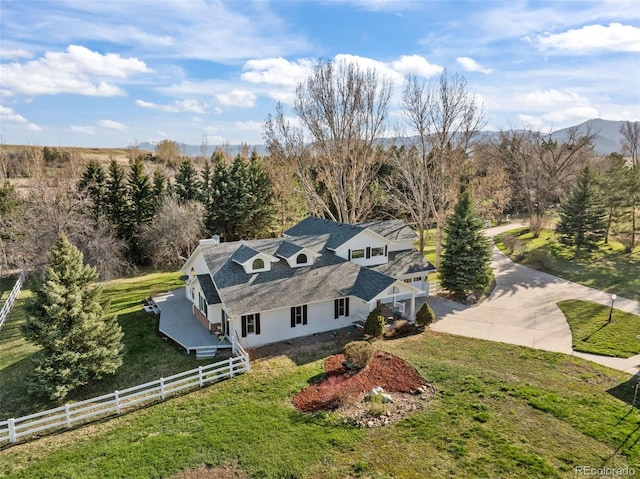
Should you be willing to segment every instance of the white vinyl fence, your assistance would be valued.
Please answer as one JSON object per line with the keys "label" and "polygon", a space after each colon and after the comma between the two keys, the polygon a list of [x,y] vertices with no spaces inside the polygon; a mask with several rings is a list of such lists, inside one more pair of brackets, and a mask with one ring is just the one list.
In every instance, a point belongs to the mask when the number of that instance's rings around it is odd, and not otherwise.
{"label": "white vinyl fence", "polygon": [[151,382],[94,398],[62,406],[54,409],[0,422],[0,444],[8,442],[13,443],[22,438],[42,432],[65,428],[70,428],[75,424],[85,422],[91,419],[115,414],[119,415],[128,410],[136,409],[140,404],[158,400],[162,400],[181,391],[203,386],[226,378],[230,378],[250,370],[249,356],[239,344],[234,344],[235,348],[240,355],[232,358]]}
{"label": "white vinyl fence", "polygon": [[0,328],[1,328],[13,305],[18,296],[25,281],[27,276],[27,271],[22,271],[19,277],[11,291],[7,299],[4,304],[0,310]]}

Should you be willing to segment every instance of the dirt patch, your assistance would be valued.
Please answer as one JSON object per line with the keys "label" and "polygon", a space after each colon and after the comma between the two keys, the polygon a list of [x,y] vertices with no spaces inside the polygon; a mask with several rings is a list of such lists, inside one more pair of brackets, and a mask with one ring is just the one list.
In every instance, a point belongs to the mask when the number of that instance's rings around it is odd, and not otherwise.
{"label": "dirt patch", "polygon": [[[344,354],[333,355],[325,360],[325,373],[323,379],[299,392],[293,399],[293,404],[302,412],[335,411],[341,416],[359,426],[372,427],[389,424],[398,420],[408,412],[424,408],[434,396],[434,389],[413,367],[401,358],[382,351],[377,351],[368,366],[355,374],[343,366]],[[373,404],[365,398],[375,386],[382,387],[391,397],[392,402]]]}
{"label": "dirt patch", "polygon": [[204,466],[197,469],[188,469],[172,477],[172,479],[249,479],[248,474],[243,471],[234,463],[229,462],[222,466],[214,467],[210,467]]}

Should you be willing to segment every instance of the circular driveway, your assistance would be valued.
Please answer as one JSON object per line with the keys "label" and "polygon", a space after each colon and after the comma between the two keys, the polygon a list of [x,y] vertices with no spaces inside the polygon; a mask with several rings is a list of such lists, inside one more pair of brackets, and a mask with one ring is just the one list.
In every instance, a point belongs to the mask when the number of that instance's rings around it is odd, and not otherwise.
{"label": "circular driveway", "polygon": [[[429,297],[428,301],[439,319],[430,327],[434,331],[525,346],[537,349],[572,354],[624,371],[636,374],[640,363],[640,355],[627,359],[613,358],[573,352],[571,330],[556,302],[567,299],[578,299],[608,305],[612,302],[610,294],[577,284],[515,263],[494,246],[492,260],[496,285],[490,296],[481,303],[470,307],[439,297]],[[622,298],[617,298],[615,304],[616,309],[640,314],[640,303]],[[514,224],[488,229],[486,235],[491,236],[522,225]]]}

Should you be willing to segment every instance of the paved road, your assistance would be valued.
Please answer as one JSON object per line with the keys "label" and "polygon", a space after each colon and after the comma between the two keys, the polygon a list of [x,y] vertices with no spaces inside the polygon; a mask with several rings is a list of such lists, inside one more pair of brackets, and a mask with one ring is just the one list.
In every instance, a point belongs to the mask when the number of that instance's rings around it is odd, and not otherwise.
{"label": "paved road", "polygon": [[[438,297],[427,299],[439,319],[430,328],[435,331],[482,339],[526,346],[538,349],[571,354],[633,374],[640,372],[640,355],[627,359],[605,357],[572,351],[572,340],[570,328],[556,302],[566,299],[586,300],[606,305],[611,305],[611,295],[515,263],[494,246],[492,260],[496,281],[496,287],[490,296],[480,304],[470,307]],[[617,297],[615,304],[616,309],[640,314],[640,302]],[[487,230],[489,236],[521,226],[516,223]]]}

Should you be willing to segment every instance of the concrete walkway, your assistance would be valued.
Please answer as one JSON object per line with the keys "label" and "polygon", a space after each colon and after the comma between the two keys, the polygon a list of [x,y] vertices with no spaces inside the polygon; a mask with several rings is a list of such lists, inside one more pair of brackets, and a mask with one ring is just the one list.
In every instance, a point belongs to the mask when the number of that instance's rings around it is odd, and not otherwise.
{"label": "concrete walkway", "polygon": [[[480,304],[471,307],[438,297],[429,297],[428,301],[439,319],[430,328],[435,331],[505,343],[527,346],[533,348],[570,354],[632,374],[640,373],[640,355],[625,359],[573,352],[571,331],[563,314],[555,303],[567,299],[579,299],[606,305],[612,304],[610,294],[577,284],[515,263],[494,246],[492,262],[496,280],[496,287],[490,296]],[[640,315],[640,302],[617,297],[614,308]],[[507,230],[522,227],[516,223],[504,226],[488,229],[487,236],[493,236]]]}

